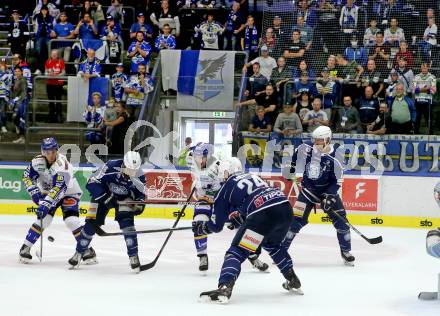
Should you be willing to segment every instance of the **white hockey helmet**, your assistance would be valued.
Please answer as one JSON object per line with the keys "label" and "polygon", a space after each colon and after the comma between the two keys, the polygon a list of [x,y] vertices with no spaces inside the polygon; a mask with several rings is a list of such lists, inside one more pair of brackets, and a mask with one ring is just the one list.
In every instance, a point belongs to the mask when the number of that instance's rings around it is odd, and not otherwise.
{"label": "white hockey helmet", "polygon": [[438,205],[440,206],[440,182],[439,182],[435,185],[434,190],[434,197]]}
{"label": "white hockey helmet", "polygon": [[221,182],[225,181],[228,177],[244,170],[243,169],[241,162],[238,158],[234,157],[232,157],[227,159],[220,162],[218,169],[218,174],[220,181]]}
{"label": "white hockey helmet", "polygon": [[[315,148],[319,150],[323,150],[330,144],[332,136],[332,132],[330,128],[326,126],[318,126],[312,133],[312,144],[313,142]],[[325,141],[321,144],[316,144],[316,140],[322,140]]]}
{"label": "white hockey helmet", "polygon": [[123,162],[123,173],[131,177],[134,177],[141,166],[142,162],[141,163],[141,158],[139,153],[134,151],[129,151],[124,155]]}

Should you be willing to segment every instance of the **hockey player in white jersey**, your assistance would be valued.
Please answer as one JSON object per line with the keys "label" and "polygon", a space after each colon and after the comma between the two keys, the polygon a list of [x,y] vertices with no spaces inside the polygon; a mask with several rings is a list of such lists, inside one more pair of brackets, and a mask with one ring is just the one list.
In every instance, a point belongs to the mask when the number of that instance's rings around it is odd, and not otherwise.
{"label": "hockey player in white jersey", "polygon": [[[211,144],[203,143],[199,143],[191,148],[188,154],[187,163],[193,173],[196,190],[195,191],[195,196],[197,203],[194,209],[194,221],[199,221],[208,222],[212,214],[212,207],[215,195],[221,186],[218,175],[218,167],[220,162],[213,153],[214,149]],[[200,234],[194,233],[194,239],[197,255],[199,258],[199,270],[203,272],[208,270],[209,264],[208,265],[207,244],[208,238],[207,234]],[[254,254],[248,259],[254,267],[261,271],[266,271],[269,266],[258,259],[258,254]],[[232,229],[236,228],[234,223],[229,223],[228,228]]]}
{"label": "hockey player in white jersey", "polygon": [[[72,233],[76,239],[79,237],[82,226],[79,219],[79,201],[82,194],[82,190],[73,174],[73,168],[65,156],[58,152],[58,144],[54,138],[44,138],[41,144],[41,154],[34,157],[24,173],[22,179],[29,194],[32,200],[37,206],[37,219],[30,228],[25,238],[25,240],[19,252],[19,258],[21,263],[29,263],[32,258],[30,251],[31,248],[40,237],[43,230],[47,228],[51,223],[57,209],[61,207],[65,224]],[[96,263],[96,255],[93,249],[89,248],[86,255],[82,259],[87,263]]]}

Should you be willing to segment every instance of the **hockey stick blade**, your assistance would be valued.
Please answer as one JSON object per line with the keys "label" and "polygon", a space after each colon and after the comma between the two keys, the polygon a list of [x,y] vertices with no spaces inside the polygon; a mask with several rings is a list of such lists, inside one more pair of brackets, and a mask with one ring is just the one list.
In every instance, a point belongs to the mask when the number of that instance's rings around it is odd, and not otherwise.
{"label": "hockey stick blade", "polygon": [[[150,269],[153,268],[161,255],[171,236],[173,234],[173,230],[170,230],[168,234],[158,253],[153,261],[149,263],[140,266],[140,271],[145,271]],[[177,225],[183,215],[186,208],[188,204],[185,204],[182,208],[180,212],[178,214],[177,218],[174,223],[172,227],[172,228],[176,228]],[[190,202],[196,188],[194,186],[186,202]]]}
{"label": "hockey stick blade", "polygon": [[439,297],[439,293],[435,292],[421,292],[420,294],[419,292],[418,299],[421,300],[437,300]]}
{"label": "hockey stick blade", "polygon": [[173,231],[188,230],[192,229],[192,227],[188,227],[170,228],[161,229],[145,230],[138,231],[122,232],[108,232],[104,231],[101,227],[97,226],[96,225],[95,230],[95,231],[97,235],[102,237],[115,236],[125,235],[138,234],[157,233],[162,232],[168,232]]}

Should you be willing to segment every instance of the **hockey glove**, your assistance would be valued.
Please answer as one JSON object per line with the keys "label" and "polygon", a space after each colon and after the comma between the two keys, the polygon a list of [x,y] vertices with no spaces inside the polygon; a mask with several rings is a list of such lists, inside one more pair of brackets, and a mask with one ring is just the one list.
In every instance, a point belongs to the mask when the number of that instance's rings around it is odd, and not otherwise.
{"label": "hockey glove", "polygon": [[226,226],[228,229],[232,230],[237,229],[243,224],[245,219],[238,211],[234,211],[233,213],[232,211],[228,218],[228,222]]}
{"label": "hockey glove", "polygon": [[43,200],[39,202],[39,205],[36,211],[37,218],[40,219],[44,218],[48,213],[51,207],[51,203],[45,200]]}
{"label": "hockey glove", "polygon": [[208,222],[204,221],[193,221],[192,224],[192,229],[193,233],[199,236],[207,235],[211,233],[211,231],[208,226]]}
{"label": "hockey glove", "polygon": [[35,189],[29,192],[31,196],[32,201],[38,206],[41,199],[43,199],[43,195],[41,193],[38,188],[35,188]]}
{"label": "hockey glove", "polygon": [[137,216],[142,214],[145,208],[145,205],[137,204],[139,205],[134,206],[133,208],[133,212],[134,216]]}
{"label": "hockey glove", "polygon": [[325,212],[329,211],[333,209],[337,201],[336,195],[332,194],[323,194],[323,198],[321,202],[321,206],[324,211]]}

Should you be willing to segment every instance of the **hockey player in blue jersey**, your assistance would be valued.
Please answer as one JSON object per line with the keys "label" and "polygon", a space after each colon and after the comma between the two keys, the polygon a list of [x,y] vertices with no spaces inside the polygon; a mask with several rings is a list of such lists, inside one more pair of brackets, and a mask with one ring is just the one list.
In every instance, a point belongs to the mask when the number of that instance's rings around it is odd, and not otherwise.
{"label": "hockey player in blue jersey", "polygon": [[331,220],[333,225],[336,229],[340,248],[340,252],[345,264],[349,265],[353,265],[355,259],[351,252],[351,242],[350,229],[346,222],[338,218],[334,213],[335,211],[341,216],[346,219],[346,213],[341,199],[338,193],[342,180],[343,172],[343,153],[339,154],[337,147],[330,144],[332,135],[330,128],[326,126],[320,126],[313,131],[312,136],[313,144],[302,144],[296,149],[292,159],[290,174],[294,179],[296,173],[303,173],[303,178],[301,183],[302,189],[293,207],[294,211],[294,220],[283,244],[287,250],[298,232],[307,224],[310,213],[316,204],[320,204],[324,212],[326,212]]}
{"label": "hockey player in blue jersey", "polygon": [[[44,138],[41,144],[41,154],[33,158],[23,175],[23,182],[32,200],[37,206],[37,219],[32,225],[27,234],[19,253],[20,262],[27,263],[33,258],[30,252],[31,248],[40,237],[43,230],[47,228],[51,223],[55,214],[57,209],[61,207],[64,222],[75,238],[78,240],[82,226],[79,217],[79,201],[82,194],[82,191],[73,173],[73,168],[65,156],[58,152],[58,144],[54,138]],[[96,255],[93,249],[86,247],[83,259],[86,263],[96,263]]]}
{"label": "hockey player in blue jersey", "polygon": [[[131,206],[130,202],[135,201],[145,201],[145,177],[141,172],[141,158],[138,152],[129,151],[124,156],[123,160],[110,160],[93,174],[88,181],[86,187],[91,196],[91,201],[85,224],[81,232],[80,238],[77,243],[76,247],[76,251],[72,258],[68,261],[72,268],[77,268],[81,260],[95,233],[95,227],[104,225],[105,218],[111,208],[115,208],[115,219],[118,223],[121,230],[128,233],[124,235],[131,268],[136,272],[140,272],[140,264],[138,254],[138,245],[136,233],[128,234],[132,231],[135,231],[134,220],[134,216],[142,213],[144,208],[143,205],[137,205]],[[118,205],[120,201],[127,202],[122,205]]]}
{"label": "hockey player in blue jersey", "polygon": [[[193,221],[201,221],[208,222],[212,214],[212,206],[215,194],[217,193],[221,186],[218,176],[218,167],[220,162],[213,153],[214,149],[213,145],[206,143],[199,143],[191,147],[187,157],[187,164],[191,169],[194,178],[195,188],[195,197],[197,201],[194,210]],[[194,241],[199,261],[199,270],[203,272],[208,270],[209,265],[208,260],[207,248],[208,238],[207,234],[199,234],[194,232]],[[248,258],[253,267],[261,271],[266,271],[269,266],[258,259],[258,254],[254,254]],[[227,227],[234,230],[235,226],[232,224]]]}
{"label": "hockey player in blue jersey", "polygon": [[285,195],[279,189],[270,187],[259,176],[243,173],[240,161],[236,158],[232,158],[219,164],[219,177],[224,183],[215,197],[213,208],[213,213],[209,221],[193,221],[193,231],[200,234],[219,233],[227,221],[233,218],[242,222],[229,248],[226,253],[218,284],[218,289],[199,294],[202,300],[227,303],[231,296],[234,285],[241,271],[241,264],[247,259],[249,255],[257,252],[261,247],[268,251],[273,261],[278,267],[287,281],[282,285],[286,290],[301,294],[301,284],[293,269],[292,260],[287,251],[288,250],[280,245],[288,230],[293,219],[291,206]]}

